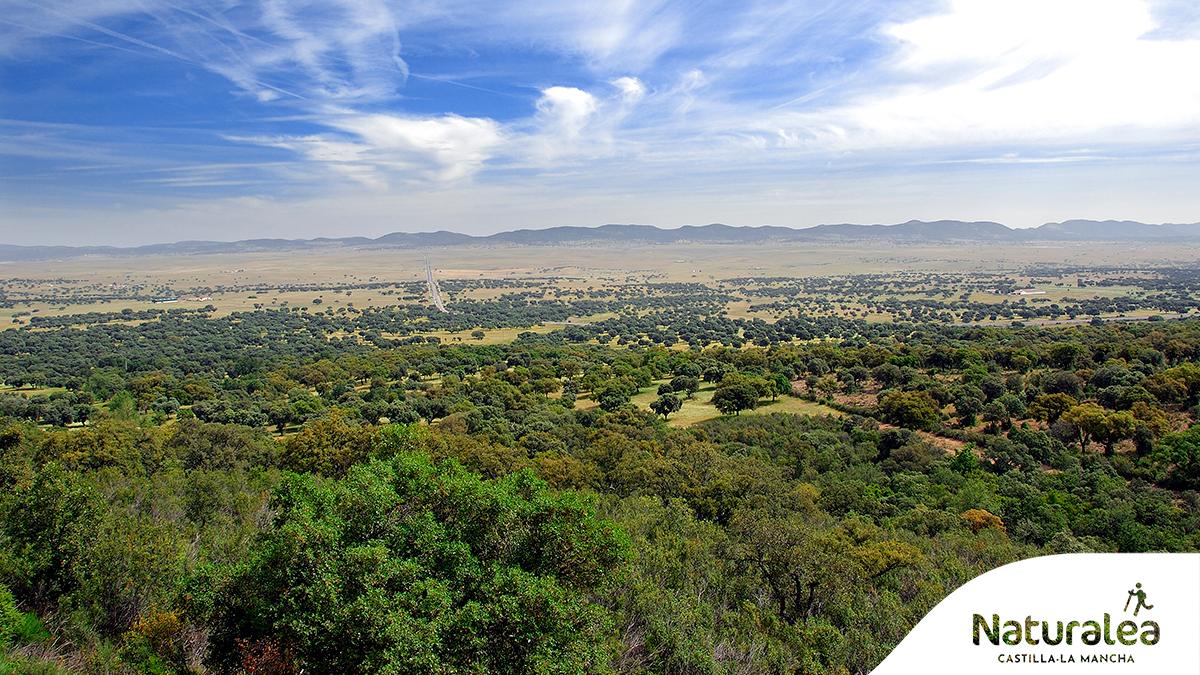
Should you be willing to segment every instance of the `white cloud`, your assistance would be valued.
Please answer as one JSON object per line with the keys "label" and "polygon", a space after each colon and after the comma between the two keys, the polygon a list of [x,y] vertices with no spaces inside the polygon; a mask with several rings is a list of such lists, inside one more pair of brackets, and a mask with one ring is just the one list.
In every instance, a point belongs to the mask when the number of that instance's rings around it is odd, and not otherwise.
{"label": "white cloud", "polygon": [[596,97],[590,93],[574,87],[554,86],[542,90],[541,97],[536,101],[535,132],[525,137],[522,142],[526,146],[525,151],[536,163],[544,164],[559,158],[578,152],[582,146],[595,139],[585,137],[585,130],[593,120],[599,107]]}
{"label": "white cloud", "polygon": [[235,141],[252,143],[289,150],[328,167],[334,171],[372,188],[387,188],[396,180],[421,179],[438,182],[451,182],[475,175],[504,141],[503,131],[495,121],[482,118],[469,118],[452,115],[419,118],[382,114],[361,114],[346,111],[334,114],[326,121],[327,125],[345,132],[345,138],[331,135],[229,137]]}
{"label": "white cloud", "polygon": [[685,39],[686,7],[666,0],[613,0],[605,2],[547,2],[543,0],[512,0],[496,6],[467,2],[468,8],[457,7],[458,13],[467,14],[477,30],[491,34],[483,39],[493,39],[497,35],[519,35],[563,51],[582,55],[593,69],[604,72],[623,71],[639,71],[649,68],[666,53],[675,48]]}
{"label": "white cloud", "polygon": [[646,87],[638,78],[630,76],[625,76],[612,80],[610,83],[620,91],[623,102],[630,104],[640,101],[646,94]]}
{"label": "white cloud", "polygon": [[947,12],[884,27],[883,33],[900,41],[903,45],[897,67],[915,73],[941,67],[977,67],[990,70],[1008,68],[1043,59],[1085,57],[1114,45],[1123,45],[1144,35],[1154,27],[1148,6],[1137,0],[1009,0],[999,3],[982,0],[953,0]]}
{"label": "white cloud", "polygon": [[381,114],[353,115],[331,121],[331,125],[355,134],[371,148],[372,156],[404,165],[423,165],[439,180],[448,181],[464,178],[477,172],[489,158],[494,150],[504,142],[504,135],[499,125],[491,119],[462,117],[455,115],[424,118],[415,118]]}
{"label": "white cloud", "polygon": [[696,103],[698,92],[704,88],[707,83],[706,75],[699,69],[691,69],[683,74],[671,93],[676,100],[675,111],[681,114],[687,114]]}
{"label": "white cloud", "polygon": [[1157,25],[1147,3],[1136,0],[954,0],[944,13],[886,27],[883,33],[898,42],[897,54],[880,72],[878,85],[841,106],[771,115],[752,125],[759,133],[776,138],[780,146],[832,150],[974,147],[983,145],[1081,143],[1161,143],[1184,137],[1194,138],[1200,127],[1200,83],[1191,66],[1200,62],[1200,39],[1157,40],[1146,37]]}
{"label": "white cloud", "polygon": [[568,141],[577,139],[598,108],[596,98],[591,94],[575,87],[553,86],[543,90],[541,97],[537,102],[536,107],[544,129]]}

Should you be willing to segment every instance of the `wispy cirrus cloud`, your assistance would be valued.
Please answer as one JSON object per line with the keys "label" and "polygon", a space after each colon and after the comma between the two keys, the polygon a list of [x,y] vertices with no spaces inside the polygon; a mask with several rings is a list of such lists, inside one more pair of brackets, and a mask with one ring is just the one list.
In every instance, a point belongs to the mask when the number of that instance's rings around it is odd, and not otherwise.
{"label": "wispy cirrus cloud", "polygon": [[318,100],[377,100],[393,97],[407,76],[408,66],[400,56],[401,44],[391,8],[381,0],[323,0],[319,2],[268,0],[241,3],[207,0],[183,3],[178,0],[98,0],[81,3],[68,0],[5,0],[4,7],[9,24],[23,29],[0,35],[0,56],[25,56],[39,48],[34,37],[68,35],[90,38],[99,45],[177,60],[225,77],[242,91],[266,102],[281,96]]}

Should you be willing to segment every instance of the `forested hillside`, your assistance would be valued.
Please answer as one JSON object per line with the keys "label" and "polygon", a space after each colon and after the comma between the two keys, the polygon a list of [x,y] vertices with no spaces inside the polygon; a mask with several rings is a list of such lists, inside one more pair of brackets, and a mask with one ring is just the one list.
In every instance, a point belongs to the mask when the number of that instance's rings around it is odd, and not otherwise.
{"label": "forested hillside", "polygon": [[[67,326],[0,333],[0,370],[9,388],[0,393],[0,672],[145,672],[866,673],[948,592],[989,569],[1021,558],[1072,551],[1200,551],[1200,427],[1195,426],[1200,383],[1200,323],[1184,321],[1049,328],[877,325],[867,334],[839,321],[836,333],[738,348],[573,342],[572,328],[495,345],[402,344],[331,336],[337,327],[328,317],[261,311],[220,320],[194,316],[135,325]],[[815,414],[772,413],[790,401]],[[702,422],[680,417],[703,408],[713,410]]]}

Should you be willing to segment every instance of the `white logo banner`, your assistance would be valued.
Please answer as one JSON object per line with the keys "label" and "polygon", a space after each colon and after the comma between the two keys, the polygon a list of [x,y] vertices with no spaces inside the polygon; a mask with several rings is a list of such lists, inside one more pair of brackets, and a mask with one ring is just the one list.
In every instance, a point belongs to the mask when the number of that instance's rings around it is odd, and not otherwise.
{"label": "white logo banner", "polygon": [[991,571],[963,585],[935,607],[873,672],[877,675],[1023,673],[1067,673],[1090,672],[1167,675],[1200,673],[1200,554],[1160,554],[1099,553],[1054,555],[1019,561]]}

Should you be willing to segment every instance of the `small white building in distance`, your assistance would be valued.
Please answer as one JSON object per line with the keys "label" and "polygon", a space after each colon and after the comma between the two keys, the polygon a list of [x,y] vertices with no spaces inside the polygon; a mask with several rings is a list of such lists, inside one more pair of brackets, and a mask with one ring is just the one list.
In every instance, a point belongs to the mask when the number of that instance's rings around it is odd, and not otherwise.
{"label": "small white building in distance", "polygon": [[1046,293],[1046,291],[1032,288],[1028,288],[1024,289],[1019,289],[1013,292],[1014,295],[1025,296],[1038,295],[1042,295]]}

